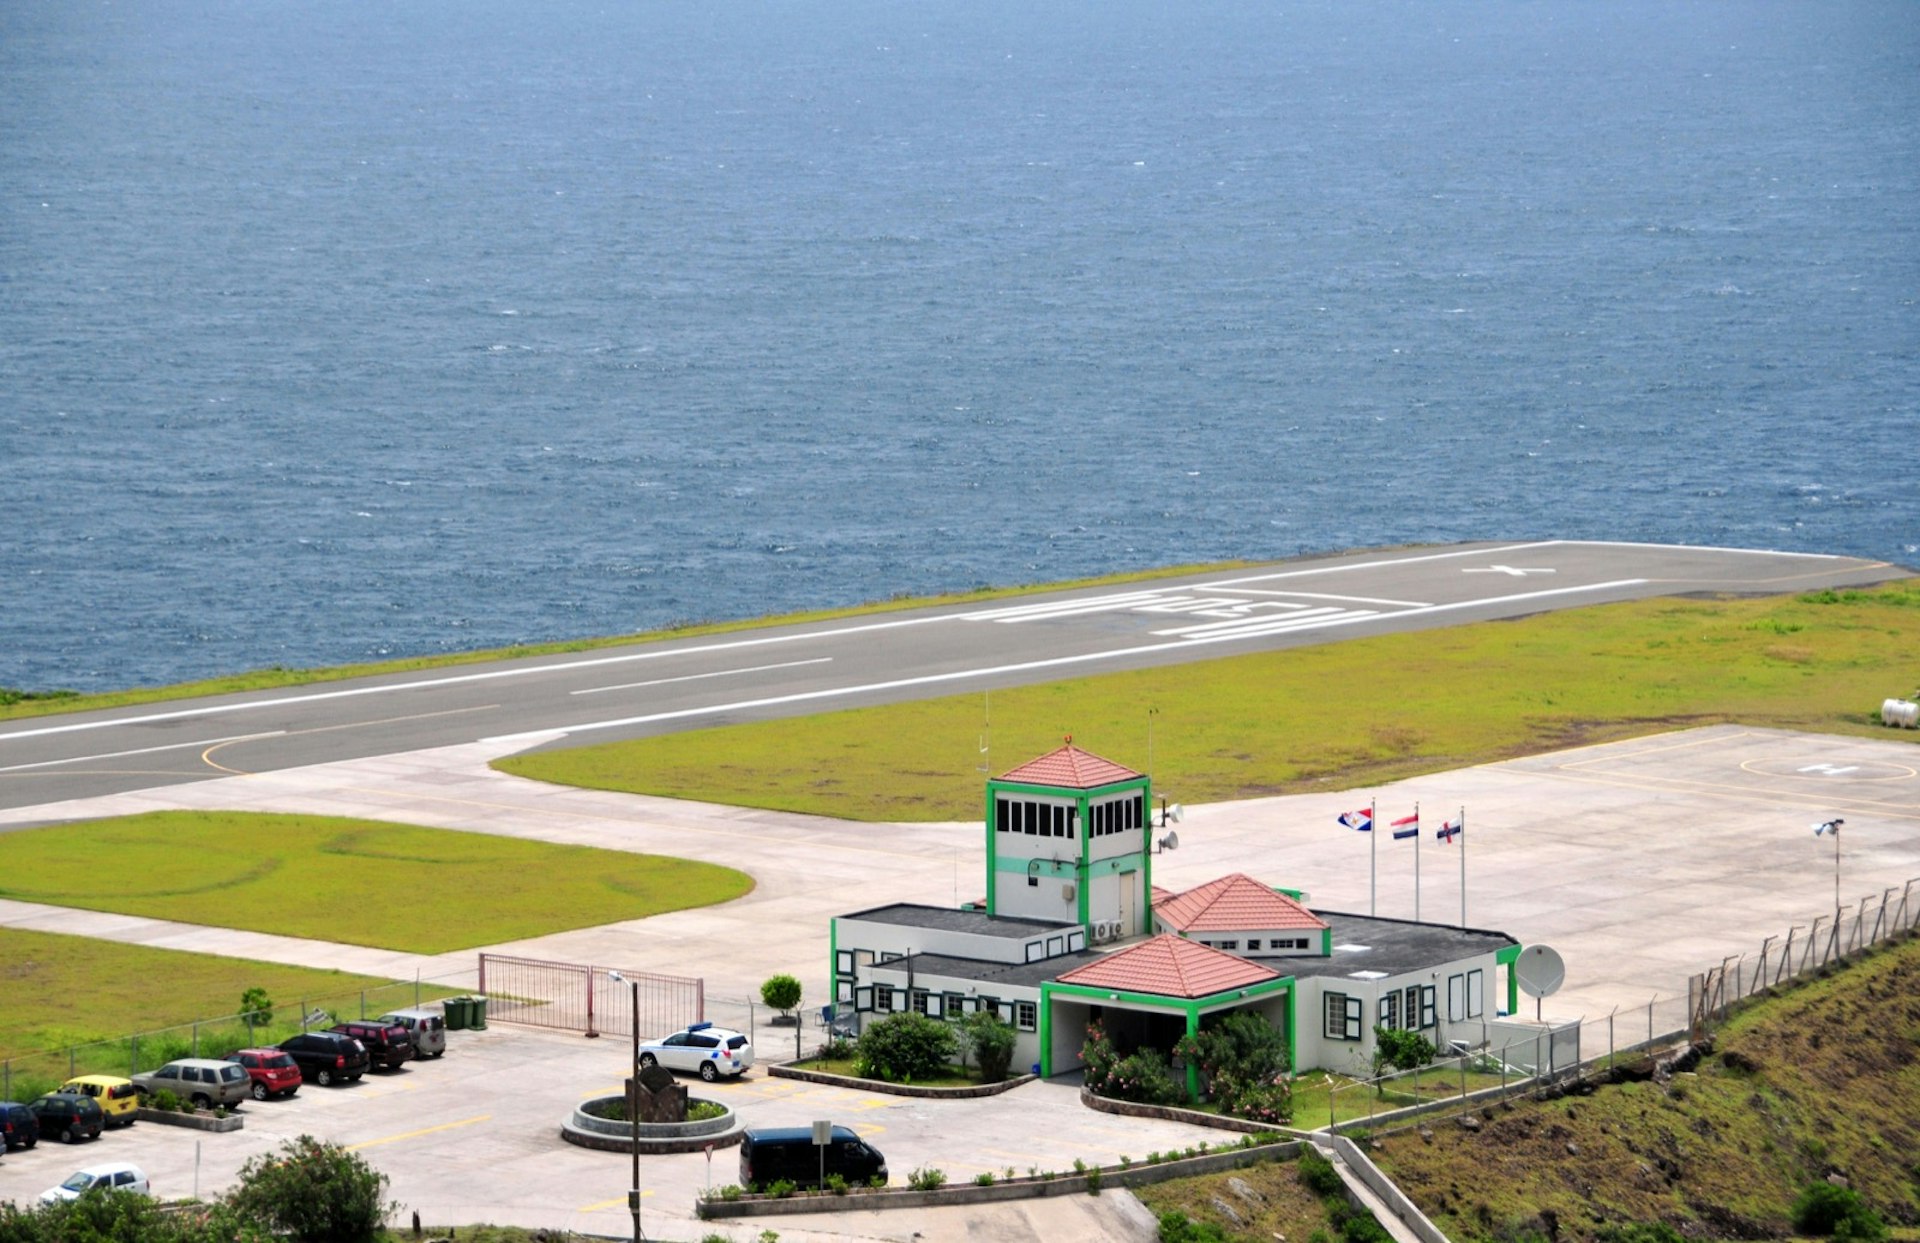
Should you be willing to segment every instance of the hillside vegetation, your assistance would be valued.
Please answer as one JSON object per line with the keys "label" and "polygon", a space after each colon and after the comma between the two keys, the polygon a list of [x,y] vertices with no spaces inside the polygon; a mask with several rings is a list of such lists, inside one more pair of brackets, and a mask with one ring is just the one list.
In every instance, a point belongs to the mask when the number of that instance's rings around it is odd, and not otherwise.
{"label": "hillside vegetation", "polygon": [[1603,1240],[1634,1224],[1662,1223],[1688,1239],[1755,1239],[1792,1237],[1794,1202],[1810,1184],[1841,1178],[1905,1238],[1920,1238],[1920,942],[1920,939],[1870,953],[1850,967],[1753,1004],[1721,1027],[1696,1067],[1666,1079],[1632,1078],[1548,1101],[1522,1101],[1481,1111],[1477,1130],[1440,1120],[1374,1140],[1372,1157],[1453,1240]]}

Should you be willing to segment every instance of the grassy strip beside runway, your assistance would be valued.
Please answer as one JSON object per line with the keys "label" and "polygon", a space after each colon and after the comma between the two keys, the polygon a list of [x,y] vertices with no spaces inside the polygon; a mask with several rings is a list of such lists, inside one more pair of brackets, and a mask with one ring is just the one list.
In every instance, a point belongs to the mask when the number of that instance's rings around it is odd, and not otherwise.
{"label": "grassy strip beside runway", "polygon": [[[235,1014],[247,988],[263,988],[274,1005],[276,1023],[297,1032],[301,1007],[326,1009],[343,1017],[358,1017],[362,993],[372,1014],[415,1004],[415,984],[362,975],[13,928],[0,928],[0,975],[9,1003],[0,1009],[0,1059],[16,1059],[16,1077],[28,1069],[20,1055],[53,1048],[63,1051],[58,1069],[65,1071],[64,1049],[104,1041],[121,1042],[132,1031],[151,1032]],[[422,982],[418,995],[425,1002],[462,991]],[[260,1033],[278,1040],[287,1033],[277,1029]]]}
{"label": "grassy strip beside runway", "polygon": [[427,954],[494,944],[728,901],[752,890],[752,878],[731,868],[673,858],[359,819],[218,811],[165,811],[0,834],[0,897]]}
{"label": "grassy strip beside runway", "polygon": [[1920,678],[1920,578],[1867,589],[1754,599],[1657,599],[993,691],[989,729],[984,695],[965,695],[506,758],[494,766],[508,773],[564,784],[874,821],[977,820],[986,768],[997,773],[1054,748],[1070,733],[1077,745],[1153,775],[1157,792],[1194,803],[1365,786],[1468,764],[1718,722],[1894,737],[1876,722],[1883,698],[1913,694]]}

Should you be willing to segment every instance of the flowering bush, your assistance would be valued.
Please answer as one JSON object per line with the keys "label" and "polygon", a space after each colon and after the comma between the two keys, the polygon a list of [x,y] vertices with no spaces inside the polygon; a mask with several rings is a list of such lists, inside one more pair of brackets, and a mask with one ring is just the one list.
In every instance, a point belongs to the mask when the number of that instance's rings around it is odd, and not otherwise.
{"label": "flowering bush", "polygon": [[1184,1088],[1174,1079],[1165,1057],[1157,1050],[1144,1047],[1125,1057],[1119,1056],[1100,1023],[1089,1023],[1087,1038],[1082,1051],[1082,1059],[1086,1064],[1085,1085],[1097,1095],[1148,1104],[1174,1104],[1185,1098]]}
{"label": "flowering bush", "polygon": [[1285,1122],[1291,1118],[1291,1089],[1286,1077],[1290,1060],[1288,1047],[1282,1033],[1260,1015],[1243,1011],[1231,1013],[1199,1033],[1182,1038],[1175,1048],[1176,1054],[1197,1065],[1206,1081],[1209,1098],[1226,1114],[1263,1122]]}

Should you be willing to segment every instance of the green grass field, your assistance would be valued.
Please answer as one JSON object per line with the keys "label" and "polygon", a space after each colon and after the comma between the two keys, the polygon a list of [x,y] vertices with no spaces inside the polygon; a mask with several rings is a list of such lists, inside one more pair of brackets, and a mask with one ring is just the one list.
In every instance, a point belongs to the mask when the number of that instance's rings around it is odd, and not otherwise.
{"label": "green grass field", "polygon": [[1920,687],[1920,578],[1863,590],[1753,599],[1659,599],[994,691],[988,730],[985,697],[973,694],[501,759],[499,770],[550,782],[865,820],[974,820],[981,814],[984,757],[997,773],[1057,747],[1067,733],[1081,747],[1152,774],[1157,794],[1195,803],[1362,786],[1473,763],[1721,721],[1920,741],[1914,731],[1889,731],[1876,722],[1881,700]]}
{"label": "green grass field", "polygon": [[687,860],[346,818],[225,812],[170,811],[0,834],[0,897],[429,954],[492,944],[722,902],[748,893],[754,882],[740,871]]}
{"label": "green grass field", "polygon": [[54,688],[0,688],[0,721],[343,680],[352,678],[446,668],[498,660],[581,652],[635,644],[704,636],[964,602],[983,601],[1072,588],[1145,581],[1187,574],[1242,568],[1254,562],[1234,561],[1200,565],[1171,567],[1058,583],[977,587],[972,590],[931,597],[898,597],[848,608],[812,611],[775,617],[712,622],[679,622],[657,631],[552,642],[324,668],[293,669],[280,666],[182,684],[83,695]]}
{"label": "green grass field", "polygon": [[[86,1046],[74,1055],[76,1070],[124,1074],[133,1054],[126,1041],[127,1035],[207,1021],[203,1036],[209,1049],[229,1028],[245,1034],[245,1024],[230,1021],[246,988],[263,987],[276,1005],[276,1026],[256,1033],[276,1040],[297,1029],[301,1009],[325,1008],[343,1017],[358,1017],[363,998],[371,1014],[415,1003],[416,984],[324,970],[0,927],[0,1040],[0,1058],[11,1062],[10,1075],[16,1088],[24,1081],[65,1080],[70,1046]],[[148,1040],[138,1056],[144,1067],[180,1054],[165,1051],[191,1039],[191,1029]],[[457,991],[423,981],[417,995],[430,1001]]]}

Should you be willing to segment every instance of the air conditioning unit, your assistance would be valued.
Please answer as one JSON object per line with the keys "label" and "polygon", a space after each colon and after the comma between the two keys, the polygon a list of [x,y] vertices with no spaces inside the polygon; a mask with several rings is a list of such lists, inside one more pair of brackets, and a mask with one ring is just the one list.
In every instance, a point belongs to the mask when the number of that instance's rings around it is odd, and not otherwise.
{"label": "air conditioning unit", "polygon": [[1114,926],[1112,922],[1103,920],[1094,921],[1093,928],[1093,939],[1097,944],[1112,939],[1114,934],[1113,930]]}

